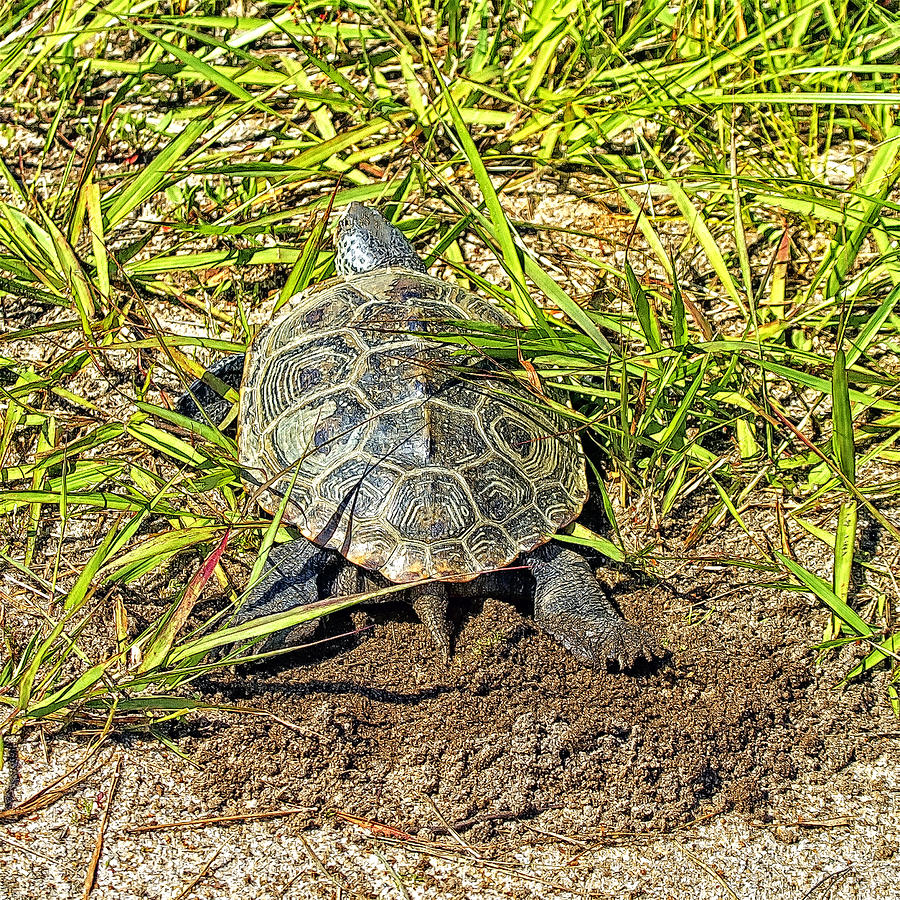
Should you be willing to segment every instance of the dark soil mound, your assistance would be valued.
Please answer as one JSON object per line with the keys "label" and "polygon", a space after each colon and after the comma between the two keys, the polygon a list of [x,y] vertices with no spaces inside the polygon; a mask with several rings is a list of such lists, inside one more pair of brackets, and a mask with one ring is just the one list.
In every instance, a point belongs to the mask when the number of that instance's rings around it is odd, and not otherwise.
{"label": "dark soil mound", "polygon": [[755,810],[801,771],[838,769],[853,757],[852,739],[845,735],[831,742],[844,701],[813,681],[809,632],[810,607],[794,595],[794,611],[779,610],[777,593],[755,594],[755,603],[771,607],[754,634],[746,623],[751,604],[743,591],[733,617],[719,609],[698,626],[683,623],[689,604],[661,586],[651,588],[626,581],[615,590],[625,616],[655,631],[672,652],[668,662],[639,673],[624,674],[586,668],[551,641],[512,606],[492,599],[465,612],[450,668],[441,667],[424,628],[399,606],[373,608],[376,625],[354,644],[332,645],[327,656],[310,663],[309,651],[297,651],[276,666],[244,667],[207,685],[225,703],[239,702],[287,720],[293,728],[265,716],[232,718],[187,741],[203,770],[207,790],[224,805],[293,803],[320,811],[341,810],[414,833],[439,833],[449,825],[465,829],[472,840],[491,838],[496,822],[540,819],[542,827],[667,829],[719,809]]}

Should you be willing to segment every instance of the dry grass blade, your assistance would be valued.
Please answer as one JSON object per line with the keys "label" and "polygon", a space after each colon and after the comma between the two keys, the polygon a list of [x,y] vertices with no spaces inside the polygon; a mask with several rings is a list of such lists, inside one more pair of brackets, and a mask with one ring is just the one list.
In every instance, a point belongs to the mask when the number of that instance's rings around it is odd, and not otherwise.
{"label": "dry grass blade", "polygon": [[182,900],[190,894],[193,890],[208,874],[214,862],[220,855],[226,844],[222,844],[206,861],[198,872],[172,900]]}
{"label": "dry grass blade", "polygon": [[338,896],[342,896],[345,892],[348,894],[352,893],[350,886],[344,881],[330,871],[321,858],[315,851],[310,843],[305,836],[300,835],[299,838],[307,854],[313,862],[315,867],[326,880],[333,884],[338,892]]}
{"label": "dry grass blade", "polygon": [[[418,840],[406,841],[387,838],[378,838],[380,843],[390,846],[395,846],[409,852],[452,862],[462,867],[471,866],[476,868],[497,871],[510,878],[518,879],[545,887],[562,893],[584,898],[586,894],[582,886],[572,886],[540,876],[534,871],[535,867],[520,863],[514,863],[482,857],[474,858],[456,847],[434,842],[426,842]],[[600,899],[602,895],[598,892],[588,892],[586,896]]]}
{"label": "dry grass blade", "polygon": [[226,815],[202,817],[197,819],[192,819],[150,824],[141,826],[132,826],[124,830],[129,834],[137,834],[165,830],[185,828],[204,827],[210,825],[230,824],[287,817],[311,813],[309,809],[298,808],[256,812],[236,813]]}
{"label": "dry grass blade", "polygon": [[91,746],[83,758],[74,766],[24,801],[6,810],[0,810],[0,821],[17,819],[31,815],[55,803],[102,768],[103,763],[99,763],[87,771],[77,775],[76,774],[95,758],[105,743],[113,724],[114,718],[114,710],[107,716],[102,733]]}
{"label": "dry grass blade", "polygon": [[88,900],[94,885],[112,805],[121,775],[123,762],[121,755],[118,755],[115,762],[115,769],[106,794],[106,803],[98,830],[94,848],[84,879],[83,900]]}
{"label": "dry grass blade", "polygon": [[726,881],[723,875],[717,871],[681,844],[680,850],[705,872],[715,880],[726,894],[734,900],[742,900]]}

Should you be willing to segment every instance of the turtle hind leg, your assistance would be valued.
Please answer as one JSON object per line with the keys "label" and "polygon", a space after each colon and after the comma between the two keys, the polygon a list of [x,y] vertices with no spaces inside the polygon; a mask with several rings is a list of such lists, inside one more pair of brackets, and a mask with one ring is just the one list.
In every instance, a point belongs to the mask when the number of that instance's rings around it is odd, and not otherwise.
{"label": "turtle hind leg", "polygon": [[660,658],[664,653],[649,634],[625,621],[615,609],[602,591],[587,561],[577,552],[554,543],[549,543],[521,557],[530,568],[536,582],[534,597],[535,621],[577,657],[594,664],[613,663],[624,669],[632,668],[638,660]]}
{"label": "turtle hind leg", "polygon": [[[245,599],[237,614],[233,624],[244,624],[266,616],[282,613],[314,603],[321,598],[320,584],[330,573],[340,558],[332,551],[321,548],[304,538],[273,547],[268,554],[264,575],[245,592]],[[297,645],[310,640],[318,625],[318,619],[312,619],[289,628],[270,634],[261,647],[268,650]]]}
{"label": "turtle hind leg", "polygon": [[236,354],[217,361],[209,367],[201,378],[194,381],[185,393],[179,396],[175,405],[175,411],[197,421],[207,420],[218,426],[227,416],[233,404],[223,398],[223,388],[239,389],[242,380],[245,354]]}

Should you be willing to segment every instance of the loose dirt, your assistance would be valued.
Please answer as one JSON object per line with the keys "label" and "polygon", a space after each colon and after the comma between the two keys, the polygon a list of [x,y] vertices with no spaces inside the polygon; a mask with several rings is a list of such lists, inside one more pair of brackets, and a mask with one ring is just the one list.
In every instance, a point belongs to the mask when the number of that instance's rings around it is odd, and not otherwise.
{"label": "loose dirt", "polygon": [[[848,657],[818,670],[812,644],[825,616],[800,595],[740,585],[740,572],[701,562],[662,583],[619,572],[600,572],[625,617],[650,629],[670,651],[666,661],[627,674],[586,667],[532,625],[525,602],[513,605],[492,598],[457,611],[458,631],[451,665],[442,666],[425,630],[403,604],[381,605],[351,617],[363,633],[283,658],[277,665],[244,666],[203,683],[206,699],[251,706],[267,716],[211,721],[184,737],[184,747],[202,767],[198,788],[224,809],[289,802],[314,809],[323,820],[336,810],[374,820],[420,837],[435,837],[452,829],[477,842],[539,826],[550,831],[599,829],[667,831],[725,809],[765,819],[796,783],[831,779],[853,759],[867,757],[873,735],[894,728],[883,695],[868,682],[841,692],[831,689]],[[355,627],[350,617],[327,622],[324,633],[339,634]],[[740,535],[719,533],[715,541],[720,557]]]}

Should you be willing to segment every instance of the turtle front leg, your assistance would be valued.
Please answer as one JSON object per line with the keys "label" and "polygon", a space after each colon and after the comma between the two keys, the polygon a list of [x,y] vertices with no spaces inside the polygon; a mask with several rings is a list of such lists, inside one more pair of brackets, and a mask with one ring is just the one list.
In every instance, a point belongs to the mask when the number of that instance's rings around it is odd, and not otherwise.
{"label": "turtle front leg", "polygon": [[[332,551],[321,548],[303,538],[271,548],[267,558],[265,572],[258,582],[247,590],[245,600],[237,613],[234,624],[242,624],[266,616],[285,612],[318,601],[322,595],[320,584],[333,570],[337,561],[344,562]],[[318,618],[275,633],[265,639],[263,646],[267,650],[297,645],[310,640],[318,625]]]}
{"label": "turtle front leg", "polygon": [[552,542],[521,556],[522,561],[529,566],[536,582],[534,597],[535,621],[576,656],[591,663],[615,662],[623,669],[632,668],[638,659],[650,659],[661,656],[662,652],[653,639],[641,629],[626,622],[614,608],[601,589],[588,562],[575,551]]}
{"label": "turtle front leg", "polygon": [[221,385],[238,390],[242,381],[245,354],[236,354],[217,361],[211,365],[200,379],[195,380],[176,402],[175,410],[180,414],[199,421],[207,419],[214,425],[218,425],[225,419],[231,408],[231,403],[222,397]]}

